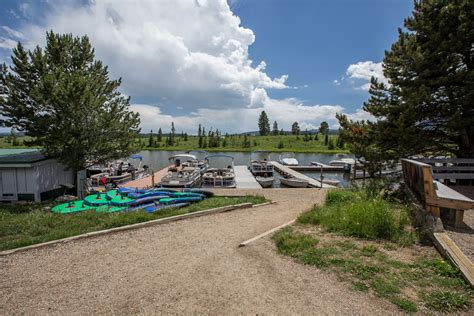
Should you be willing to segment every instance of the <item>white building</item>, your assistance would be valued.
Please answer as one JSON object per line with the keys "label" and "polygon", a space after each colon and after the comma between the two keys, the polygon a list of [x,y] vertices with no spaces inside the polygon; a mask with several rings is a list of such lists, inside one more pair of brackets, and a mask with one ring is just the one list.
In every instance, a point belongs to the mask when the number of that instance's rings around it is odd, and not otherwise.
{"label": "white building", "polygon": [[0,201],[34,201],[38,202],[54,198],[65,193],[66,187],[71,187],[74,182],[74,175],[72,170],[59,163],[54,159],[46,157],[38,151],[0,156]]}

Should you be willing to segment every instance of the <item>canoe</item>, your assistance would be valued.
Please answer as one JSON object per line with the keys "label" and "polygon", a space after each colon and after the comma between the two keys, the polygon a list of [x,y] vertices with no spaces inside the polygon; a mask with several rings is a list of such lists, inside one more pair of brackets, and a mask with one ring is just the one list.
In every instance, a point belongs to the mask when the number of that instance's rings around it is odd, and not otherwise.
{"label": "canoe", "polygon": [[204,194],[189,192],[173,192],[175,193],[171,193],[171,197],[176,198],[194,197],[198,197],[202,199],[204,199],[206,196]]}
{"label": "canoe", "polygon": [[170,192],[160,191],[148,191],[144,193],[135,193],[137,192],[130,193],[129,192],[128,197],[133,198],[141,198],[155,196],[160,196],[164,197],[166,196],[170,196]]}
{"label": "canoe", "polygon": [[202,194],[206,196],[207,197],[212,197],[214,194],[215,193],[209,190],[202,189],[196,188],[186,188],[182,190],[184,191],[182,192],[189,192]]}
{"label": "canoe", "polygon": [[179,203],[175,204],[164,205],[158,204],[160,205],[155,204],[150,206],[145,207],[144,210],[149,213],[151,213],[165,209],[174,208],[179,208],[184,207],[189,205],[189,203]]}
{"label": "canoe", "polygon": [[257,181],[263,188],[267,188],[272,186],[274,181],[274,178],[272,177],[263,177],[257,176],[255,177]]}
{"label": "canoe", "polygon": [[292,177],[293,178],[280,178],[280,183],[289,187],[300,188],[304,188],[308,186],[309,182],[306,180],[296,178]]}
{"label": "canoe", "polygon": [[200,201],[204,198],[198,197],[183,197],[179,198],[163,198],[158,201],[160,202],[158,203],[167,205],[172,204],[185,203],[196,202]]}

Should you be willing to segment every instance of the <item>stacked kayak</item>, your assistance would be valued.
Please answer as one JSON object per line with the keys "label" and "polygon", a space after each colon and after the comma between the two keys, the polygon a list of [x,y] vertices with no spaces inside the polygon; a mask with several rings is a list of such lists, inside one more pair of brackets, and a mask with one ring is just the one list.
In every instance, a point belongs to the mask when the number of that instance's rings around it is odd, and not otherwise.
{"label": "stacked kayak", "polygon": [[211,192],[203,190],[189,191],[184,192],[164,189],[147,189],[120,188],[116,190],[111,190],[105,193],[97,193],[86,196],[83,200],[74,201],[63,203],[52,208],[52,212],[56,213],[65,214],[87,211],[106,212],[124,212],[142,210],[150,213],[169,208],[183,207],[195,202],[198,202],[213,194]]}

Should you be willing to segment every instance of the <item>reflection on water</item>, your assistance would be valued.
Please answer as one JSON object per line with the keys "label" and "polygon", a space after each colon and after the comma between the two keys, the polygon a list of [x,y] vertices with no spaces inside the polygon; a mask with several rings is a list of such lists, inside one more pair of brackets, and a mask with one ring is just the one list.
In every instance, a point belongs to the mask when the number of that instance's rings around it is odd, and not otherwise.
{"label": "reflection on water", "polygon": [[[152,170],[157,171],[169,165],[168,158],[173,155],[184,153],[183,151],[141,151],[140,154],[143,158],[143,164],[149,166]],[[248,165],[250,161],[250,158],[257,160],[268,158],[271,160],[279,161],[280,153],[271,153],[273,154],[254,152],[256,153],[242,152],[213,152],[208,155],[222,154],[234,157],[234,165]],[[354,158],[354,156],[350,154],[331,154],[309,153],[298,153],[294,156],[299,162],[300,165],[308,165],[312,162],[315,161],[327,164],[332,160],[335,160],[343,158]],[[326,173],[325,171],[324,176],[328,178],[336,179],[341,181],[340,186],[347,187],[349,183],[349,175],[342,173]],[[211,166],[218,167],[224,167],[230,164],[230,160],[226,158],[215,158],[210,160]],[[315,179],[320,180],[320,172],[301,172]],[[275,172],[275,187],[279,187],[279,174]],[[193,153],[200,158],[204,158],[205,153]]]}

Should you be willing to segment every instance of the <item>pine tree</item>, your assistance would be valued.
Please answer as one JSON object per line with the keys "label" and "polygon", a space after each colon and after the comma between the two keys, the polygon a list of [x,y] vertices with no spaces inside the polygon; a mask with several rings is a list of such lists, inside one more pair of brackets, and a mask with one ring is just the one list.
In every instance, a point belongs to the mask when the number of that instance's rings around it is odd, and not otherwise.
{"label": "pine tree", "polygon": [[6,97],[0,97],[0,117],[2,126],[14,127],[32,137],[26,144],[40,146],[46,155],[57,157],[58,160],[75,171],[82,170],[93,164],[104,163],[127,156],[139,150],[139,114],[129,110],[129,97],[124,97],[119,91],[121,80],[110,80],[107,67],[100,61],[95,58],[94,51],[87,36],[75,37],[70,34],[61,35],[50,32],[46,33],[46,45],[44,49],[38,46],[32,51],[26,50],[20,42],[13,50],[11,70],[6,70],[5,66],[1,67],[2,90],[6,90]]}
{"label": "pine tree", "polygon": [[292,125],[292,135],[294,135],[299,136],[300,132],[300,130],[298,122],[294,122]]}
{"label": "pine tree", "polygon": [[152,147],[154,146],[153,131],[152,129],[150,132],[148,143],[148,147]]}
{"label": "pine tree", "polygon": [[265,136],[269,134],[270,130],[270,127],[269,120],[265,111],[262,111],[259,117],[258,124],[259,132],[261,136]]}
{"label": "pine tree", "polygon": [[162,138],[163,136],[161,126],[158,131],[157,142],[162,142]]}
{"label": "pine tree", "polygon": [[188,140],[188,134],[186,133],[184,133],[184,141],[187,142]]}
{"label": "pine tree", "polygon": [[273,126],[272,134],[273,136],[277,136],[279,133],[279,131],[277,121],[274,121]]}
{"label": "pine tree", "polygon": [[[397,40],[386,53],[383,61],[384,75],[389,81],[390,85],[383,84],[375,79],[371,79],[370,98],[364,105],[364,110],[376,117],[377,121],[372,123],[347,121],[347,136],[352,139],[364,141],[359,135],[350,135],[350,132],[365,132],[371,136],[378,152],[388,155],[387,159],[393,160],[406,156],[419,154],[440,155],[452,154],[460,158],[474,158],[474,150],[474,57],[473,53],[474,5],[473,0],[459,0],[455,1],[441,0],[420,0],[415,2],[413,14],[404,21],[406,30],[400,29]],[[341,115],[337,118],[342,121],[348,118]],[[364,151],[363,146],[354,146]],[[349,140],[345,140],[352,147]]]}
{"label": "pine tree", "polygon": [[325,134],[324,143],[325,146],[328,146],[329,140],[328,134]]}
{"label": "pine tree", "polygon": [[328,134],[329,130],[329,126],[327,122],[326,121],[322,121],[324,122],[321,122],[319,129],[319,134],[320,132],[323,136],[324,135]]}

